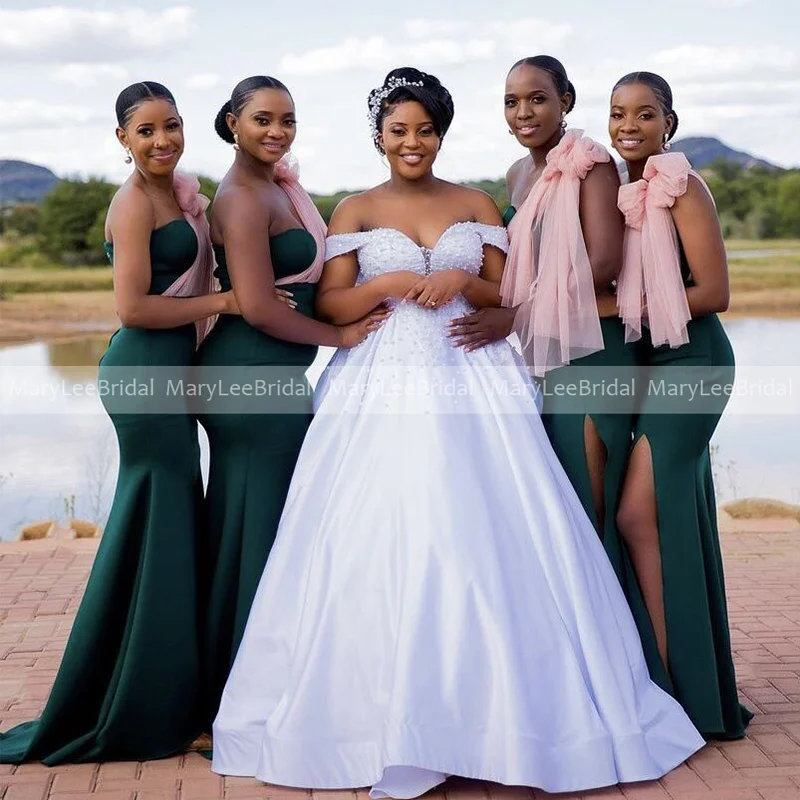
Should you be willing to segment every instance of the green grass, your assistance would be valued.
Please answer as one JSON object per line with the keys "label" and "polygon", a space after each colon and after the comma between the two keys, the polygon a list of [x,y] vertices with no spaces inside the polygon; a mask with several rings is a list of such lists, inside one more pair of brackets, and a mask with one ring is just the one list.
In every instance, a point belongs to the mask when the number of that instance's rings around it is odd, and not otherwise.
{"label": "green grass", "polygon": [[780,239],[768,240],[746,239],[727,239],[725,243],[729,253],[736,250],[797,250],[800,255],[800,240],[796,239]]}
{"label": "green grass", "polygon": [[[733,294],[774,290],[800,289],[800,240],[730,240],[726,243],[729,253],[730,278]],[[44,267],[4,267],[0,269],[0,297],[8,297],[14,294],[109,290],[113,288],[111,266],[66,268],[51,265]],[[796,250],[796,253],[759,258],[738,258],[736,250]]]}
{"label": "green grass", "polygon": [[15,294],[36,293],[109,290],[113,288],[112,269],[109,265],[100,267],[48,268],[7,267],[0,270],[0,297],[7,297]]}
{"label": "green grass", "polygon": [[796,255],[765,258],[741,259],[737,258],[732,253],[729,259],[729,272],[732,292],[800,288],[800,252]]}

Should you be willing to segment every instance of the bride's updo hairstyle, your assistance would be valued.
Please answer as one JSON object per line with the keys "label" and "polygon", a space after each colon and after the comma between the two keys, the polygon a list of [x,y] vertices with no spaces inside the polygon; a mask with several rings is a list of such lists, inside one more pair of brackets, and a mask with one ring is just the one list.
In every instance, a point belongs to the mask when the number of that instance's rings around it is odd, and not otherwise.
{"label": "bride's updo hairstyle", "polygon": [[421,104],[430,115],[435,131],[441,141],[451,125],[454,114],[454,104],[449,92],[436,77],[412,67],[395,68],[388,73],[382,85],[372,90],[368,96],[369,117],[374,144],[381,154],[385,154],[378,140],[386,114],[396,105],[404,102],[415,101]]}

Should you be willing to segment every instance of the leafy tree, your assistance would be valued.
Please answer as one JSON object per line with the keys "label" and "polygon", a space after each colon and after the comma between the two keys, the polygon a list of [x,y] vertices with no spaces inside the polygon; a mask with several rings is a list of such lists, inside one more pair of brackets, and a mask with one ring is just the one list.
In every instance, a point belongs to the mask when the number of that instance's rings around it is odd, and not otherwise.
{"label": "leafy tree", "polygon": [[117,187],[110,183],[94,178],[85,181],[74,179],[61,181],[49,192],[42,203],[39,228],[39,243],[43,252],[57,262],[68,264],[79,264],[102,263],[105,259],[103,252],[90,243],[88,236],[100,213],[106,210]]}
{"label": "leafy tree", "polygon": [[775,194],[775,202],[778,220],[778,230],[781,237],[800,238],[800,171],[796,170],[783,175],[778,182]]}
{"label": "leafy tree", "polygon": [[29,236],[34,235],[38,232],[39,216],[40,210],[38,205],[29,203],[6,206],[0,209],[0,234],[6,235],[12,232],[20,236]]}

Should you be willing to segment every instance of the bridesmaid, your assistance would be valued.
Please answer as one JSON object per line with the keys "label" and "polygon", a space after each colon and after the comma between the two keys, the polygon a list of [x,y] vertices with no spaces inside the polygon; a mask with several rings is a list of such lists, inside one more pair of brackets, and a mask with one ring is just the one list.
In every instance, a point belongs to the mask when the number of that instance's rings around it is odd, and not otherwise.
{"label": "bridesmaid", "polygon": [[[380,325],[383,311],[342,328],[313,320],[316,285],[324,262],[325,225],[307,193],[300,185],[286,157],[296,135],[295,107],[288,89],[276,78],[255,75],[240,82],[216,117],[215,128],[221,138],[234,146],[234,162],[218,187],[210,227],[221,287],[234,290],[243,317],[222,319],[200,349],[197,359],[202,375],[239,378],[246,382],[259,377],[284,389],[255,399],[251,407],[207,404],[199,417],[210,443],[210,467],[205,510],[208,568],[208,605],[204,631],[204,726],[210,730],[276,531],[296,461],[311,417],[311,391],[304,373],[317,355],[317,345],[353,347]],[[276,296],[275,285],[280,285],[286,297]]]}
{"label": "bridesmaid", "polygon": [[[108,395],[103,400],[119,438],[120,460],[118,482],[107,526],[50,696],[41,718],[0,735],[0,763],[42,760],[49,766],[62,763],[154,759],[180,752],[192,742],[199,730],[198,704],[200,683],[196,574],[196,530],[202,491],[196,423],[181,405],[166,407],[164,397],[156,394],[127,409]],[[137,376],[163,387],[165,371],[173,381],[187,377],[198,339],[212,315],[237,311],[232,293],[212,294],[211,253],[204,199],[197,195],[197,182],[173,174],[184,148],[183,124],[171,92],[156,82],[140,82],[125,89],[117,99],[118,138],[135,170],[112,199],[106,222],[107,252],[113,263],[115,300],[122,327],[114,334],[101,361],[99,378],[110,383]]]}
{"label": "bridesmaid", "polygon": [[582,379],[629,384],[635,364],[635,350],[625,345],[623,326],[617,315],[613,284],[622,263],[623,220],[616,206],[619,177],[606,149],[577,130],[567,130],[565,118],[575,105],[576,93],[561,62],[547,55],[525,58],[513,65],[506,79],[504,103],[508,130],[529,153],[510,167],[506,179],[510,205],[504,216],[512,239],[501,288],[505,308],[487,308],[453,322],[454,342],[472,349],[507,337],[515,328],[520,337],[526,362],[538,377],[546,374],[542,420],[554,449],[586,511],[601,536],[614,522],[630,447],[633,405],[610,408],[606,397],[573,398],[566,393]]}
{"label": "bridesmaid", "polygon": [[[741,738],[752,714],[738,702],[732,658],[708,444],[728,399],[725,393],[698,409],[687,399],[673,399],[670,405],[651,391],[643,396],[634,432],[635,440],[618,513],[618,530],[630,559],[621,576],[646,646],[650,641],[649,666],[655,675],[667,668],[668,684],[702,734],[714,738]],[[714,202],[709,190],[681,153],[665,153],[678,125],[670,87],[663,78],[648,72],[635,72],[620,78],[612,93],[609,126],[612,144],[627,163],[630,183],[620,188],[619,203],[627,221],[624,265],[618,283],[618,301],[628,340],[637,340],[649,387],[690,382],[710,393],[733,381],[733,350],[716,314],[728,308],[729,290],[726,256]]]}

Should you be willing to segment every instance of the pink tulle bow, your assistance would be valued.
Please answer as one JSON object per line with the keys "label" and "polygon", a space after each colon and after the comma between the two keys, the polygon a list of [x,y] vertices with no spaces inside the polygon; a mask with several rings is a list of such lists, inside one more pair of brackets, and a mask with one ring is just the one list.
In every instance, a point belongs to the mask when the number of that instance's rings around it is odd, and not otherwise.
{"label": "pink tulle bow", "polygon": [[316,245],[316,254],[313,262],[308,268],[300,273],[282,278],[275,281],[276,286],[294,283],[315,283],[319,281],[325,259],[325,241],[327,228],[313,201],[299,182],[299,165],[296,159],[288,153],[276,164],[274,174],[276,183],[282,188],[289,198],[303,226],[314,238]]}
{"label": "pink tulle bow", "polygon": [[501,284],[501,295],[504,306],[518,306],[514,327],[520,339],[526,363],[539,375],[604,348],[594,289],[594,281],[579,218],[580,184],[593,166],[611,160],[608,151],[578,130],[569,130],[548,154],[545,169],[509,225],[510,247]]}
{"label": "pink tulle bow", "polygon": [[[200,184],[196,177],[176,171],[173,177],[173,193],[187,221],[195,232],[198,247],[195,262],[162,294],[166,296],[185,297],[194,297],[213,293],[215,289],[213,273],[214,260],[209,227],[205,214],[209,201],[205,196],[199,193]],[[217,317],[209,317],[195,322],[197,333],[197,344],[199,345],[214,325]]]}
{"label": "pink tulle bow", "polygon": [[620,187],[618,205],[626,220],[623,265],[617,281],[617,305],[626,330],[626,342],[640,339],[645,310],[653,346],[668,345],[674,349],[688,342],[687,325],[691,316],[682,277],[677,234],[670,210],[676,199],[686,192],[690,173],[702,180],[692,169],[684,154],[678,152],[653,156],[646,163],[642,179]]}

